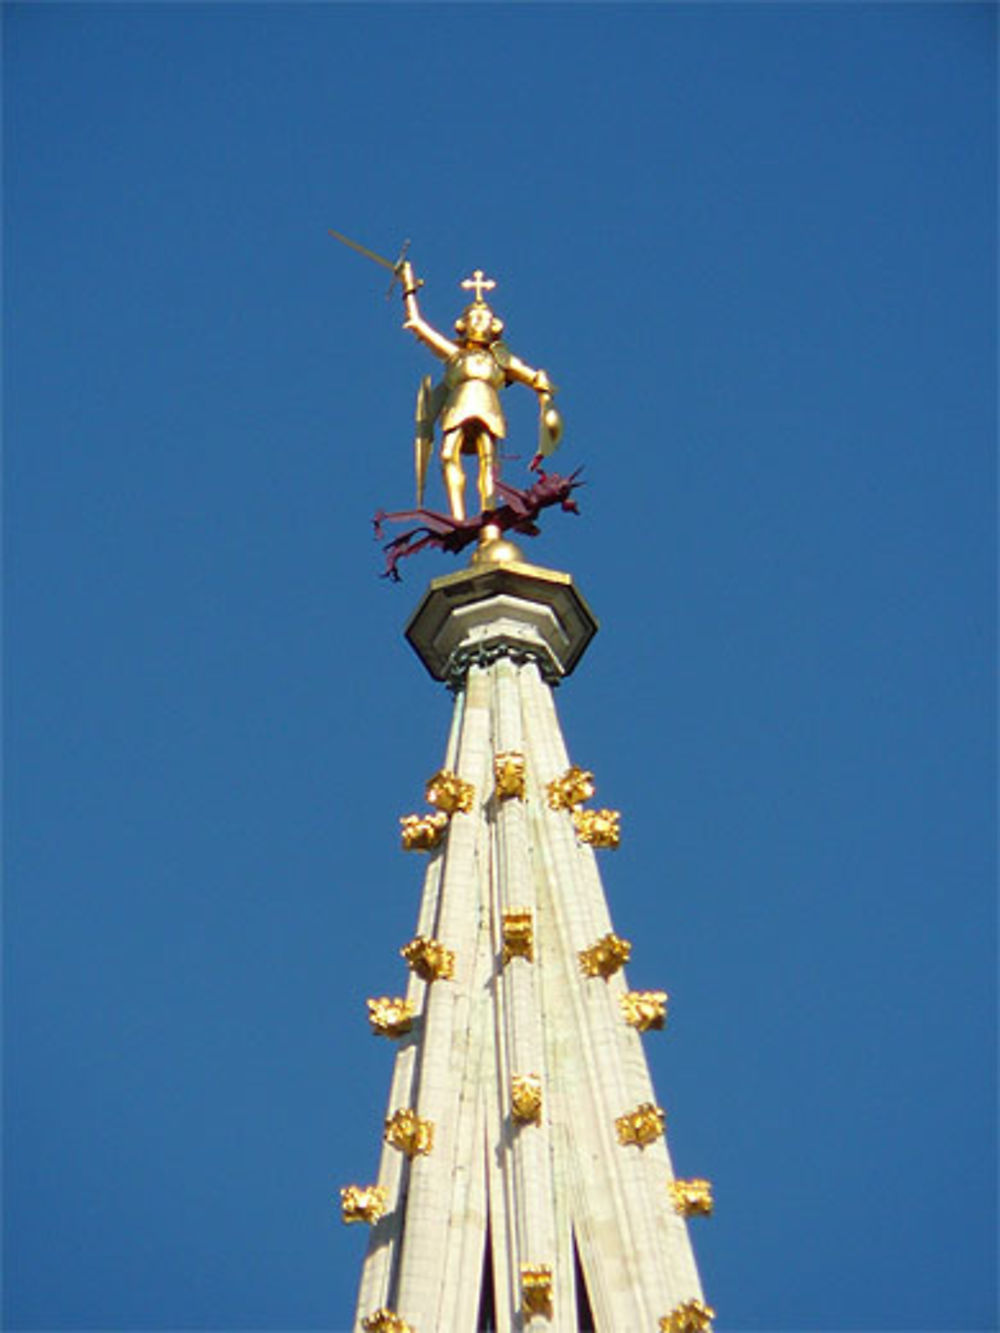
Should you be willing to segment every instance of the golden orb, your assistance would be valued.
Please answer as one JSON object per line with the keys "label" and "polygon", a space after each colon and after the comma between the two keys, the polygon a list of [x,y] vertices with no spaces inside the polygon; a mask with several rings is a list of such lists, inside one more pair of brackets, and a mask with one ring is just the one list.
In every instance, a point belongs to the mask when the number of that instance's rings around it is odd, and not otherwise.
{"label": "golden orb", "polygon": [[483,526],[478,545],[471,558],[471,564],[475,566],[503,564],[521,560],[521,552],[515,544],[504,537],[502,531],[498,525],[490,523]]}

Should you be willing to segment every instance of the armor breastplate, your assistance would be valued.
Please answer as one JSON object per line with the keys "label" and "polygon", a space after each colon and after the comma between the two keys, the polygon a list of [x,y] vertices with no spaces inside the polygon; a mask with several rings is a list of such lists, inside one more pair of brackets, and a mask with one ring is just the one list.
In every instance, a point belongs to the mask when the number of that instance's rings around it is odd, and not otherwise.
{"label": "armor breastplate", "polygon": [[447,395],[441,419],[441,428],[445,431],[455,428],[470,420],[479,419],[496,438],[505,436],[505,423],[499,401],[498,390],[505,382],[504,372],[490,351],[483,348],[460,348],[445,364],[444,379]]}
{"label": "armor breastplate", "polygon": [[483,381],[491,384],[494,389],[498,389],[504,385],[504,374],[491,352],[480,348],[462,348],[446,362],[444,378],[449,390],[453,391],[468,381]]}

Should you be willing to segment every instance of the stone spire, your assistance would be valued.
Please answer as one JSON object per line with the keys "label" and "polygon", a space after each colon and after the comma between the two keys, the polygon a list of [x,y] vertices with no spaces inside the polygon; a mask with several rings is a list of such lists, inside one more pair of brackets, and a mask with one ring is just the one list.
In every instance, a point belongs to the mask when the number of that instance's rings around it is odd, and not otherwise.
{"label": "stone spire", "polygon": [[470,568],[433,581],[405,632],[429,672],[455,692],[454,716],[443,764],[427,785],[428,810],[403,819],[403,846],[429,858],[415,936],[400,949],[409,975],[406,992],[369,1000],[372,1028],[396,1046],[378,1184],[343,1189],[343,1218],[371,1224],[354,1333],[452,1333],[523,1330],[696,1333],[710,1326],[687,1233],[686,1217],[712,1211],[708,1182],[675,1180],[665,1140],[665,1117],[651,1084],[640,1035],[664,1026],[666,994],[629,991],[624,970],[632,947],[615,933],[598,870],[599,849],[618,845],[619,814],[593,805],[594,777],[570,764],[551,689],[575,667],[598,626],[569,576],[524,564],[515,548],[488,531]]}

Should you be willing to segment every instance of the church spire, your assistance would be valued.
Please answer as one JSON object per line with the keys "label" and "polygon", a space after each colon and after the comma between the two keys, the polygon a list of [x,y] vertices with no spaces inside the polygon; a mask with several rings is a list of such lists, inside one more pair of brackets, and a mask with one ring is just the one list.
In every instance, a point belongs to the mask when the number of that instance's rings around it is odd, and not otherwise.
{"label": "church spire", "polygon": [[[654,1094],[642,1045],[665,1026],[666,991],[630,991],[626,971],[634,946],[617,934],[602,886],[598,859],[612,853],[621,835],[619,813],[600,804],[594,775],[573,763],[560,728],[552,690],[579,664],[598,624],[569,575],[528,564],[486,511],[471,566],[432,580],[405,632],[427,671],[455,693],[448,744],[426,783],[427,808],[402,816],[401,844],[412,858],[426,857],[422,900],[411,938],[396,944],[407,972],[405,994],[375,996],[368,1001],[372,1027],[396,1046],[377,1182],[343,1190],[343,1220],[371,1226],[354,1325],[355,1333],[444,1333],[523,1330],[700,1333],[711,1326],[688,1237],[687,1218],[712,1211],[709,1182],[676,1180],[665,1140],[669,1116]],[[387,939],[386,985],[392,988],[391,944]]]}

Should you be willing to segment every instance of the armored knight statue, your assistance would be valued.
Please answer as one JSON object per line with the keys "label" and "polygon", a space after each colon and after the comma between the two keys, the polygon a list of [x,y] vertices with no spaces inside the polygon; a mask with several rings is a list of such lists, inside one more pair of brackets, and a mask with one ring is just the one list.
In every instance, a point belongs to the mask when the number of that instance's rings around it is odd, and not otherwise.
{"label": "armored knight statue", "polygon": [[505,437],[506,425],[498,390],[518,381],[538,393],[540,412],[539,449],[531,466],[536,467],[558,444],[562,428],[560,415],[551,402],[555,389],[544,370],[534,370],[511,353],[500,339],[504,325],[483,299],[483,290],[492,290],[496,283],[478,270],[461,285],[476,294],[454,325],[459,341],[453,341],[432,327],[421,315],[416,296],[420,286],[410,262],[404,259],[395,268],[401,284],[406,317],[403,327],[410,330],[445,363],[443,379],[433,387],[430,375],[423,378],[418,396],[415,450],[417,507],[422,506],[428,464],[433,448],[435,423],[439,423],[442,436],[441,456],[444,484],[452,517],[460,522],[466,518],[463,455],[478,455],[478,493],[482,512],[492,509],[498,465],[497,442]]}

